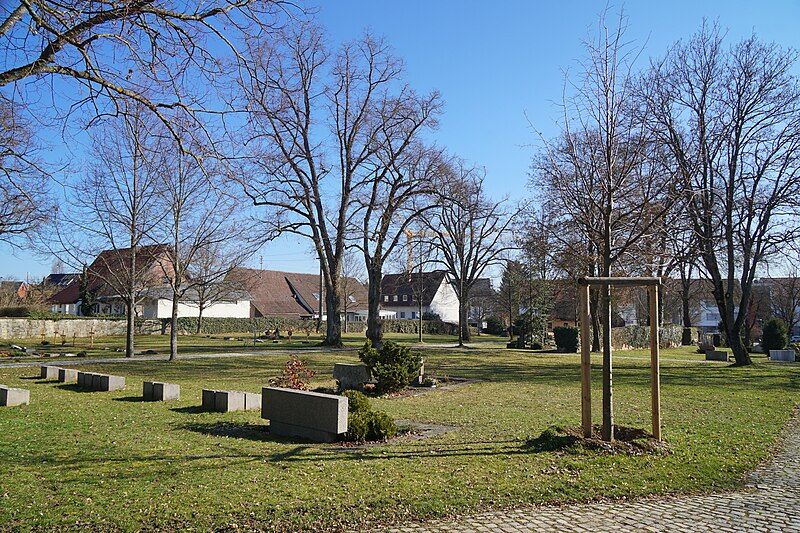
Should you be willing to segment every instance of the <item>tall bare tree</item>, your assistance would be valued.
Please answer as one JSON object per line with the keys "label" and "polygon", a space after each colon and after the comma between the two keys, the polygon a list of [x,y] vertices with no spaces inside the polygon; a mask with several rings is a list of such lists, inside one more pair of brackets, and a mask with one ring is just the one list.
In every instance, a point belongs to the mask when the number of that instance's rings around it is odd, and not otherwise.
{"label": "tall bare tree", "polygon": [[438,96],[434,94],[429,100],[421,101],[415,97],[406,102],[408,109],[405,113],[409,122],[398,132],[388,131],[383,140],[384,148],[378,155],[374,172],[366,178],[363,188],[359,187],[360,193],[354,219],[362,225],[352,231],[360,237],[357,247],[363,252],[368,278],[368,321],[366,335],[376,349],[381,349],[383,334],[380,316],[381,286],[385,261],[401,241],[409,225],[435,205],[427,200],[435,191],[443,173],[446,162],[440,150],[425,148],[419,144],[409,147],[410,142],[420,127],[439,109]]}
{"label": "tall bare tree", "polygon": [[752,363],[743,338],[756,272],[768,257],[798,236],[797,212],[800,181],[800,87],[793,73],[798,53],[760,42],[754,35],[726,49],[719,27],[705,25],[690,40],[676,44],[666,57],[652,66],[650,102],[659,140],[671,151],[681,176],[686,198],[688,218],[722,319],[722,325],[738,366]]}
{"label": "tall bare tree", "polygon": [[[136,103],[126,107],[126,112],[115,118],[104,121],[103,127],[93,133],[93,166],[72,193],[72,210],[60,213],[64,228],[61,232],[60,242],[65,245],[59,255],[74,260],[101,252],[88,272],[90,277],[107,286],[124,302],[127,318],[126,357],[132,357],[134,352],[134,319],[141,290],[154,273],[150,267],[166,250],[162,246],[143,246],[149,243],[148,237],[164,215],[156,210],[159,189],[157,156],[160,141],[150,115],[143,112]],[[76,242],[75,235],[85,235],[85,243]]]}
{"label": "tall bare tree", "polygon": [[505,200],[494,201],[487,197],[485,190],[485,177],[482,170],[467,166],[463,161],[456,160],[451,165],[449,181],[440,190],[436,208],[426,213],[423,219],[438,254],[438,261],[444,266],[451,278],[453,287],[459,300],[459,347],[470,339],[468,320],[470,290],[489,268],[502,263],[505,252],[514,247],[510,229],[515,214],[508,211]]}
{"label": "tall bare tree", "polygon": [[419,97],[402,84],[402,63],[391,54],[386,42],[368,35],[331,52],[325,45],[321,30],[308,22],[287,28],[272,41],[255,43],[250,53],[252,60],[242,85],[251,119],[243,132],[250,151],[249,167],[237,177],[255,204],[268,206],[272,211],[265,221],[268,234],[286,232],[304,236],[312,241],[319,260],[324,281],[327,318],[326,344],[341,345],[341,273],[349,231],[362,213],[355,206],[363,187],[368,187],[376,169],[378,154],[391,154],[385,139],[392,139],[394,152],[386,165],[402,155],[401,144],[410,142],[414,131],[423,126],[438,106],[438,96]]}
{"label": "tall bare tree", "polygon": [[[211,271],[206,271],[195,281],[191,274],[195,263],[200,263],[198,271],[215,263],[208,262],[210,250],[229,245],[231,240],[237,242],[241,254],[252,248],[246,246],[243,237],[246,232],[245,219],[238,214],[244,212],[231,196],[222,192],[221,182],[212,159],[195,158],[188,155],[169,137],[165,137],[159,152],[156,191],[159,210],[164,213],[160,223],[152,228],[151,240],[169,244],[166,259],[161,265],[164,272],[164,279],[170,288],[172,301],[169,360],[176,360],[178,347],[177,324],[179,305],[187,295],[195,293],[198,284],[207,289],[208,280],[214,276],[220,281],[232,265],[216,265],[223,268],[213,276]],[[208,150],[201,147],[192,147],[191,152],[195,154],[207,154]]]}
{"label": "tall bare tree", "polygon": [[[635,244],[657,229],[658,223],[670,209],[675,198],[672,171],[667,159],[659,157],[660,147],[651,140],[647,113],[637,95],[637,77],[634,67],[637,52],[623,39],[627,23],[621,14],[615,27],[609,27],[604,16],[600,18],[597,35],[585,44],[588,58],[582,66],[580,80],[574,84],[574,94],[565,100],[562,135],[554,142],[548,143],[542,157],[535,162],[535,179],[542,194],[552,209],[579,231],[580,237],[573,242],[584,243],[587,249],[588,274],[607,277],[617,272],[622,260]],[[600,292],[599,314],[602,319],[603,369],[603,439],[613,441],[613,408],[611,344],[611,292],[607,284]]]}

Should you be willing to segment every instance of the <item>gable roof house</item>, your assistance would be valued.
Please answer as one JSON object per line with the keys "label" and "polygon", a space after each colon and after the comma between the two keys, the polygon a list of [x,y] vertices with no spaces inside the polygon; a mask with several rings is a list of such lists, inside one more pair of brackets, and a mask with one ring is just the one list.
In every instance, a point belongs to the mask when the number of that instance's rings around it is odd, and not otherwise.
{"label": "gable roof house", "polygon": [[381,310],[395,312],[398,319],[419,319],[419,313],[425,314],[430,313],[439,315],[442,321],[458,324],[458,299],[446,271],[441,270],[431,272],[415,273],[385,274],[382,280],[382,293]]}
{"label": "gable roof house", "polygon": [[[87,290],[93,294],[97,301],[94,307],[94,314],[111,314],[124,315],[126,311],[122,295],[124,288],[130,281],[128,266],[132,259],[132,248],[103,250],[86,269],[87,281]],[[167,255],[169,248],[162,244],[138,246],[136,252],[137,271],[135,275],[135,283],[139,290],[163,284],[170,271]],[[50,298],[52,312],[80,315],[81,296],[80,291],[80,274]],[[137,315],[141,313],[137,305]]]}
{"label": "gable roof house", "polygon": [[[278,271],[244,268],[237,268],[229,273],[225,280],[240,283],[250,295],[251,299],[250,317],[281,317],[295,319],[308,319],[317,318],[320,313],[320,302],[324,295],[320,293],[320,276],[316,274],[294,273]],[[342,313],[348,321],[360,321],[360,316],[365,315],[367,307],[367,288],[354,278],[347,278],[347,295],[342,297]],[[323,321],[325,318],[325,306],[323,301],[322,309]]]}

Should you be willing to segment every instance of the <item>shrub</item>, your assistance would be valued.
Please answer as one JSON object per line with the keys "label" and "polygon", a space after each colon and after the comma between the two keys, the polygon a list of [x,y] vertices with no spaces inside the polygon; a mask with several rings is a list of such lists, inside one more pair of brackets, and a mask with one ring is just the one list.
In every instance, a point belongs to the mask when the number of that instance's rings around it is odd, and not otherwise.
{"label": "shrub", "polygon": [[501,319],[495,316],[492,316],[487,319],[487,323],[486,332],[493,335],[502,335],[505,333],[505,329],[501,320]]}
{"label": "shrub", "polygon": [[371,411],[368,416],[368,432],[367,436],[368,440],[386,440],[395,436],[396,436],[397,432],[396,424],[387,413],[380,411]]}
{"label": "shrub", "polygon": [[555,342],[559,351],[562,352],[573,353],[577,351],[578,345],[578,329],[570,326],[561,326],[553,329]]}
{"label": "shrub", "polygon": [[368,398],[362,392],[352,390],[343,391],[341,395],[348,398],[348,412],[360,412],[371,410]]}
{"label": "shrub", "polygon": [[374,349],[368,340],[359,352],[359,357],[369,368],[371,374],[376,381],[376,389],[379,393],[394,392],[401,390],[410,384],[411,380],[416,376],[422,364],[420,357],[413,355],[410,349],[389,341],[384,341],[380,351]]}
{"label": "shrub", "polygon": [[300,390],[308,390],[308,381],[317,373],[309,368],[305,360],[300,360],[293,356],[291,360],[286,363],[281,375],[275,378],[268,380],[271,386],[288,388]]}
{"label": "shrub", "polygon": [[764,325],[762,337],[762,346],[766,354],[770,350],[780,350],[786,347],[788,343],[788,329],[785,323],[779,319],[775,318],[772,318]]}
{"label": "shrub", "polygon": [[534,341],[531,345],[531,349],[536,350],[541,350],[543,347],[541,343]]}
{"label": "shrub", "polygon": [[358,391],[346,391],[342,395],[348,398],[348,430],[344,436],[344,440],[354,442],[384,440],[394,437],[397,433],[396,425],[389,415],[381,411],[373,411],[366,396]]}

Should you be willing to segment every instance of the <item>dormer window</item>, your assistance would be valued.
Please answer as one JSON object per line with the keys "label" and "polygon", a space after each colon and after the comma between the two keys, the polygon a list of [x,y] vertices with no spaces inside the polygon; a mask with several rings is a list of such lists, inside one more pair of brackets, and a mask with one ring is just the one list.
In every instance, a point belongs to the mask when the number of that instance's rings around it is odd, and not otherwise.
{"label": "dormer window", "polygon": [[389,297],[388,295],[384,295],[384,302],[389,302]]}
{"label": "dormer window", "polygon": [[398,301],[398,297],[397,295],[393,295],[393,302],[397,302]]}
{"label": "dormer window", "polygon": [[405,294],[402,296],[402,300],[405,302],[409,301],[408,300],[408,296],[409,295]]}
{"label": "dormer window", "polygon": [[356,298],[352,295],[350,295],[349,294],[348,299],[350,303],[354,303],[356,302]]}
{"label": "dormer window", "polygon": [[321,299],[320,298],[320,294],[318,293],[313,293],[313,297],[317,300]]}

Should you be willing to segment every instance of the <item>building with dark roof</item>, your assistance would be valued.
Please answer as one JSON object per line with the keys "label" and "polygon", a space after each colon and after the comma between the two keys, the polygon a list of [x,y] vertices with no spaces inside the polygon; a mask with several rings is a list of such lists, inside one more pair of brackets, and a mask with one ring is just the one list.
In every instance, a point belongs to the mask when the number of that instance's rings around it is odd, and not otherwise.
{"label": "building with dark roof", "polygon": [[446,271],[438,270],[433,272],[389,274],[384,275],[381,288],[382,293],[381,310],[395,312],[397,319],[418,319],[420,314],[425,315],[429,313],[437,315],[445,322],[458,324],[458,299]]}

